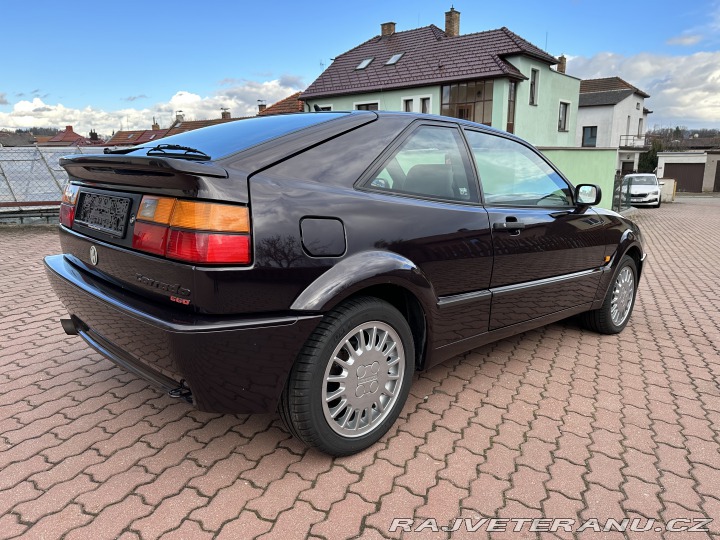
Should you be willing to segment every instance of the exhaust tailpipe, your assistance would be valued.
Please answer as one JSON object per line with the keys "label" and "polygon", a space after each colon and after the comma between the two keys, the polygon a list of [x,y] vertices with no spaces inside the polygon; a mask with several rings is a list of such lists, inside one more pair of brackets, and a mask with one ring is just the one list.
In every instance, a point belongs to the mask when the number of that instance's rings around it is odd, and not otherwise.
{"label": "exhaust tailpipe", "polygon": [[73,319],[59,319],[64,331],[68,335],[78,335],[78,331],[76,327],[75,323]]}

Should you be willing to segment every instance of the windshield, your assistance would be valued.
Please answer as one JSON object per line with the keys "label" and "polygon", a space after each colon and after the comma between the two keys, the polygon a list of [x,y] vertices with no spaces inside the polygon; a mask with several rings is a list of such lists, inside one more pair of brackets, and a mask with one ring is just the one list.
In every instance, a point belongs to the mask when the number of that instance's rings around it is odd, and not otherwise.
{"label": "windshield", "polygon": [[656,177],[652,175],[641,175],[637,176],[628,176],[623,179],[623,184],[642,185],[647,185],[656,186],[657,182]]}
{"label": "windshield", "polygon": [[162,146],[161,154],[165,157],[191,158],[187,151],[192,150],[196,157],[198,152],[212,159],[218,159],[238,152],[267,141],[302,129],[347,115],[349,113],[299,113],[294,114],[248,118],[181,133],[160,139],[153,145],[140,146],[130,150],[126,153],[145,155],[158,155],[157,147]]}

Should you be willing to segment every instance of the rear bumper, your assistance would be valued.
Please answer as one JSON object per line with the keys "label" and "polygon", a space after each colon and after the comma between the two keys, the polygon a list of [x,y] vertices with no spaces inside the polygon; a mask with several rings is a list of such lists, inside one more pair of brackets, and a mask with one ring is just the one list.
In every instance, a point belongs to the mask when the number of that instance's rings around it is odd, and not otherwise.
{"label": "rear bumper", "polygon": [[93,348],[117,364],[166,390],[178,387],[182,379],[191,390],[194,404],[199,410],[228,413],[269,412],[274,410],[293,363],[303,345],[322,317],[318,315],[285,314],[274,317],[216,317],[196,315],[158,306],[120,288],[99,280],[69,262],[61,254],[45,258],[46,272],[55,291],[69,312],[77,332]]}

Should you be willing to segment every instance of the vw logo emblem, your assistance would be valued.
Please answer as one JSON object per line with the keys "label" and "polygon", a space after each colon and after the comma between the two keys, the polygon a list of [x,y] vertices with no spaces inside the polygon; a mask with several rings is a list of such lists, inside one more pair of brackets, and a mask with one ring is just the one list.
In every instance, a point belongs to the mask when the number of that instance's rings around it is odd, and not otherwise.
{"label": "vw logo emblem", "polygon": [[90,261],[93,265],[97,265],[98,263],[98,255],[96,247],[94,245],[90,247]]}

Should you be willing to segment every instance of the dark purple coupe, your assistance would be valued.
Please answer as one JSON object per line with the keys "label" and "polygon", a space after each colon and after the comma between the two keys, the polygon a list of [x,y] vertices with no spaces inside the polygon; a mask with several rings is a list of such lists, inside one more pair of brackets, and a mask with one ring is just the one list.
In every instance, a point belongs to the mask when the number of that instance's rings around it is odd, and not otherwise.
{"label": "dark purple coupe", "polygon": [[363,111],[314,113],[247,119],[180,134],[147,145],[98,155],[74,155],[61,160],[70,177],[61,206],[61,240],[64,253],[45,260],[51,282],[71,315],[62,326],[116,363],[204,410],[229,413],[278,411],[291,432],[306,443],[336,456],[357,452],[378,440],[394,423],[406,399],[414,372],[495,340],[576,315],[590,328],[603,333],[620,333],[630,317],[645,255],[637,225],[613,212],[592,207],[600,201],[600,189],[593,185],[572,186],[540,153],[517,137],[470,122],[433,116]]}

